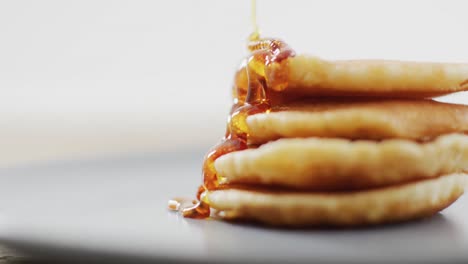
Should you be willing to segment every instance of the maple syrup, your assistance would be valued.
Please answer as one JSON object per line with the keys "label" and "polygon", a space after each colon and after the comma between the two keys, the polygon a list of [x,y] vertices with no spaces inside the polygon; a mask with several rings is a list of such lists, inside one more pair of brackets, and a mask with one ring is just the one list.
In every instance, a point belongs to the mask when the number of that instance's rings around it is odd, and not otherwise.
{"label": "maple syrup", "polygon": [[252,0],[252,20],[254,27],[254,31],[249,38],[248,49],[250,54],[243,63],[243,67],[236,73],[232,92],[233,98],[233,103],[227,123],[226,133],[223,139],[209,151],[204,160],[203,167],[203,184],[199,187],[196,200],[176,198],[169,201],[169,209],[181,212],[184,217],[195,218],[206,218],[210,216],[210,209],[207,192],[215,190],[233,187],[228,184],[220,184],[221,180],[217,174],[214,163],[217,158],[228,153],[254,147],[249,145],[248,140],[249,133],[246,122],[247,116],[255,114],[269,112],[273,102],[281,101],[281,95],[278,93],[287,87],[288,75],[287,58],[295,56],[295,52],[284,42],[278,39],[261,39],[255,17],[255,0]]}
{"label": "maple syrup", "polygon": [[257,22],[256,13],[257,15],[256,8],[256,0],[251,0],[251,22],[253,27],[253,31],[249,38],[250,41],[256,41],[260,39],[260,35],[259,28]]}

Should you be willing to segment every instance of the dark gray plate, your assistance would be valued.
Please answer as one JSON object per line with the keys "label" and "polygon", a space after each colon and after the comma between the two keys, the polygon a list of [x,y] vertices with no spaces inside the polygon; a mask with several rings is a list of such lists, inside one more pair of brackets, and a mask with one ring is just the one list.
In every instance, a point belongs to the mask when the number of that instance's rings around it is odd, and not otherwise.
{"label": "dark gray plate", "polygon": [[200,167],[204,151],[193,151],[182,153],[152,154],[88,161],[58,162],[51,164],[0,170],[0,242],[41,256],[93,260],[116,260],[120,262],[139,262],[161,260],[171,261],[222,262],[256,261],[269,263],[298,262],[349,262],[364,263],[387,262],[446,262],[451,261],[468,262],[468,202],[466,198],[462,198],[450,208],[430,219],[403,224],[356,230],[281,230],[252,225],[231,224],[213,220],[207,221],[184,219],[166,209],[168,199],[174,196],[191,196],[200,182]]}

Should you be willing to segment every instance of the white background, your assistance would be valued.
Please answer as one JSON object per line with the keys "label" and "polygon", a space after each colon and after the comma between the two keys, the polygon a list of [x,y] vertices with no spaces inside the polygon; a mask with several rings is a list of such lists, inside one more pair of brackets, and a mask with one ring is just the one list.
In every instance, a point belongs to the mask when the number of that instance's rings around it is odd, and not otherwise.
{"label": "white background", "polygon": [[[211,146],[223,134],[225,118],[230,105],[230,90],[234,72],[245,53],[245,41],[251,30],[250,17],[250,1],[207,1],[155,1],[121,0],[65,1],[61,0],[23,1],[5,0],[0,3],[0,164],[13,164],[17,162],[131,151],[149,151]],[[467,1],[285,1],[258,0],[258,21],[263,35],[283,38],[300,53],[308,53],[330,59],[357,58],[378,58],[412,60],[468,62],[468,30]],[[468,103],[467,94],[458,94],[448,99],[461,103]]]}

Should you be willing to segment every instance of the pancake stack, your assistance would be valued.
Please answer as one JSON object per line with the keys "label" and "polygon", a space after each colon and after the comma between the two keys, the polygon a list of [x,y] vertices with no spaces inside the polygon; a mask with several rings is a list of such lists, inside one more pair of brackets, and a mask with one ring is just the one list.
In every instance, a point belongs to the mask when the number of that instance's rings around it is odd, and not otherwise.
{"label": "pancake stack", "polygon": [[390,61],[328,61],[308,56],[290,56],[280,63],[287,74],[280,77],[287,79],[287,86],[267,88],[287,99],[272,103],[270,110],[248,115],[245,121],[248,131],[248,148],[235,151],[222,155],[213,161],[220,187],[206,192],[205,198],[218,217],[229,220],[248,220],[270,225],[289,226],[347,226],[370,225],[404,221],[430,216],[449,206],[462,195],[467,185],[468,157],[468,106],[438,102],[429,98],[441,95],[468,90],[468,64],[425,63]]}

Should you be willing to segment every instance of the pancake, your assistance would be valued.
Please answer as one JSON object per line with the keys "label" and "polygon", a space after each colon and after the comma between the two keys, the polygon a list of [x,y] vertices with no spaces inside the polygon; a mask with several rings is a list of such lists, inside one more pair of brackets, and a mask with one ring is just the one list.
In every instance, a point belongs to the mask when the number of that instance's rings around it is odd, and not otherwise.
{"label": "pancake", "polygon": [[316,57],[306,56],[298,56],[288,59],[289,84],[284,92],[313,96],[321,95],[334,96],[367,96],[390,97],[419,98],[427,98],[460,91],[468,90],[468,64],[416,62],[402,61],[366,60],[327,61]]}
{"label": "pancake", "polygon": [[433,141],[425,143],[419,143],[408,140],[389,139],[380,142],[359,140],[307,138],[303,139],[281,139],[263,145],[256,149],[250,149],[229,153],[218,158],[215,162],[215,168],[222,183],[252,184],[270,186],[279,186],[297,189],[327,191],[364,189],[402,183],[427,178],[436,177],[440,175],[468,170],[468,136],[459,134],[452,134],[439,137]]}
{"label": "pancake", "polygon": [[219,211],[217,216],[229,220],[249,220],[271,225],[292,227],[325,225],[338,226],[351,226],[389,223],[415,219],[430,216],[449,206],[462,195],[467,184],[467,174],[450,174],[433,179],[379,189],[358,192],[336,193],[304,193],[284,192],[280,193],[251,191],[234,189],[220,190],[209,193],[208,197],[211,207]]}
{"label": "pancake", "polygon": [[350,139],[368,139],[377,140],[393,138],[411,139],[420,141],[436,137],[440,135],[451,133],[463,133],[468,132],[468,106],[436,102],[431,100],[378,100],[340,100],[336,99],[330,100],[319,99],[305,101],[274,107],[270,113],[266,113],[252,115],[247,118],[247,123],[249,130],[249,142],[255,144],[259,144],[281,138],[306,137],[338,137]]}

